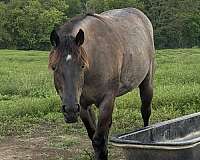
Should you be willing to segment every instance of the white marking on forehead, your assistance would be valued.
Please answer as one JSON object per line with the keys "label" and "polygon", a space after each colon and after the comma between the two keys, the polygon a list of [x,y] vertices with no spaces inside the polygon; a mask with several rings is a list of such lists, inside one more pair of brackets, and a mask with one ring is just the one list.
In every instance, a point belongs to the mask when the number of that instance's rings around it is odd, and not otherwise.
{"label": "white marking on forehead", "polygon": [[66,58],[66,62],[67,62],[72,59],[72,57],[69,53],[68,56]]}

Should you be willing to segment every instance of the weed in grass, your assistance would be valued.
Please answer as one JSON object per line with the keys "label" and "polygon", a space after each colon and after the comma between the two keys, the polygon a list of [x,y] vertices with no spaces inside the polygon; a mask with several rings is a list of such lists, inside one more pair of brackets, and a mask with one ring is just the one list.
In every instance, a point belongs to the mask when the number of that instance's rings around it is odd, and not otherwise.
{"label": "weed in grass", "polygon": [[94,153],[92,153],[92,152],[85,149],[81,152],[81,154],[77,156],[74,156],[76,157],[72,159],[74,160],[95,160]]}

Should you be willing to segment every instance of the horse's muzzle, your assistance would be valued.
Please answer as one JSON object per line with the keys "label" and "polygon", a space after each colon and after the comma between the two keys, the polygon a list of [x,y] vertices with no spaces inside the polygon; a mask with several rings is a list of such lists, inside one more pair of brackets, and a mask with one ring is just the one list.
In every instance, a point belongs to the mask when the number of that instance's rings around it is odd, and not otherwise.
{"label": "horse's muzzle", "polygon": [[64,104],[62,107],[62,111],[64,115],[64,119],[66,123],[76,123],[78,120],[79,113],[80,107],[81,106],[77,105],[75,107],[67,108]]}
{"label": "horse's muzzle", "polygon": [[68,116],[67,117],[64,113],[64,119],[66,123],[74,123],[78,122],[78,115],[76,115],[70,116],[72,115]]}

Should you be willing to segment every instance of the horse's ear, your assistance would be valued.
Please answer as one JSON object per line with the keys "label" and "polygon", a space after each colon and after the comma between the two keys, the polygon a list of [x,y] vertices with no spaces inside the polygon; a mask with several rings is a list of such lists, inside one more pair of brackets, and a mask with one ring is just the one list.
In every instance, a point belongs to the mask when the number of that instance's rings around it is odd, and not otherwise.
{"label": "horse's ear", "polygon": [[55,47],[58,46],[60,41],[59,38],[58,33],[57,35],[55,28],[51,33],[50,37],[51,45]]}
{"label": "horse's ear", "polygon": [[78,46],[81,46],[84,42],[84,32],[81,28],[76,36],[75,41]]}

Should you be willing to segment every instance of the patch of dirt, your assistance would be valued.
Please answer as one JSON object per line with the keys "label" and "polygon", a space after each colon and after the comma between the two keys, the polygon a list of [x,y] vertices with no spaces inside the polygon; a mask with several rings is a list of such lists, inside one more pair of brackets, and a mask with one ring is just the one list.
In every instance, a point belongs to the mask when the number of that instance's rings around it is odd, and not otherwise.
{"label": "patch of dirt", "polygon": [[[72,136],[74,135],[65,135],[67,134],[59,135],[55,135],[55,129],[53,129],[51,125],[50,129],[49,126],[41,126],[37,131],[30,135],[22,136],[8,136],[1,139],[0,144],[0,159],[3,160],[72,160],[76,155],[80,154],[82,149],[86,149],[91,150],[91,145],[87,137],[80,137],[79,135],[75,137]],[[76,143],[72,143],[72,140],[78,141]],[[69,144],[68,142],[67,140],[69,140]]]}
{"label": "patch of dirt", "polygon": [[[90,140],[87,136],[82,136],[79,134],[73,134],[69,135],[61,133],[59,133],[51,126],[40,126],[40,128],[36,130],[33,134],[20,136],[11,136],[5,137],[0,140],[0,159],[3,160],[76,160],[81,160],[80,156],[85,150],[85,154],[89,154],[93,151]],[[111,158],[113,160],[124,160],[123,155],[120,150],[112,147],[109,147]],[[92,155],[88,155],[86,159],[90,160],[92,158],[88,158]]]}
{"label": "patch of dirt", "polygon": [[6,160],[13,160],[17,159],[22,160],[35,159],[48,159],[50,155],[51,156],[53,155],[54,157],[58,155],[59,155],[58,151],[52,150],[49,148],[44,147],[46,143],[46,138],[44,137],[32,138],[28,139],[16,137],[7,137],[1,142],[0,147],[0,155],[1,159]]}
{"label": "patch of dirt", "polygon": [[[72,146],[70,146],[67,148],[56,148],[49,145],[49,139],[48,137],[44,137],[40,136],[42,137],[27,138],[15,137],[7,137],[3,140],[2,141],[0,145],[0,154],[1,160],[28,160],[30,159],[35,160],[60,159],[64,159],[68,160],[73,158],[75,154],[77,154],[80,152],[81,148]],[[90,142],[83,142],[88,144]],[[82,143],[81,147],[84,144]]]}

